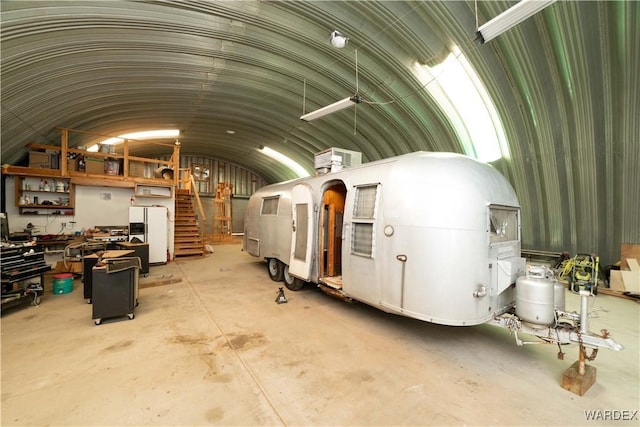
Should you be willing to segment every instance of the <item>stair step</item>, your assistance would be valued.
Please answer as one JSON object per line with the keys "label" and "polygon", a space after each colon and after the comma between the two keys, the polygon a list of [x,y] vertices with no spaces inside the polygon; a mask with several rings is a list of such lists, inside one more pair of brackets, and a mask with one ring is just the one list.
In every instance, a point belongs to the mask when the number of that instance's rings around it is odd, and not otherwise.
{"label": "stair step", "polygon": [[182,253],[187,252],[191,252],[195,251],[204,252],[202,246],[183,246],[181,247],[176,247],[174,251],[174,253],[178,252]]}
{"label": "stair step", "polygon": [[204,253],[204,251],[200,250],[189,250],[191,251],[175,252],[174,251],[174,256],[178,257],[183,256],[195,256],[197,255],[202,256]]}
{"label": "stair step", "polygon": [[190,250],[194,249],[203,250],[204,245],[202,243],[200,244],[189,244],[183,243],[185,244],[176,244],[174,247],[174,251],[183,250]]}
{"label": "stair step", "polygon": [[174,242],[174,249],[187,247],[188,248],[200,248],[204,246],[204,242],[202,241],[185,241],[183,242]]}
{"label": "stair step", "polygon": [[174,234],[174,256],[190,256],[197,255],[202,256],[204,253],[204,240],[200,233],[200,229],[194,209],[193,204],[193,198],[188,190],[181,190],[176,190],[175,211]]}
{"label": "stair step", "polygon": [[203,239],[199,238],[185,237],[175,237],[174,240],[174,245],[183,244],[201,244],[203,243]]}

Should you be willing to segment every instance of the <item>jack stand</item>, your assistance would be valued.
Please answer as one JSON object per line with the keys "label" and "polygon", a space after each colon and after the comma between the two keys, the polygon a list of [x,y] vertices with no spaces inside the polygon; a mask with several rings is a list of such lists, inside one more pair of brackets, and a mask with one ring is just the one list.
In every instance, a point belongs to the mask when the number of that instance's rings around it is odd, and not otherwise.
{"label": "jack stand", "polygon": [[279,304],[285,303],[289,302],[288,301],[284,293],[284,291],[282,287],[280,287],[276,297],[275,302]]}
{"label": "jack stand", "polygon": [[564,371],[561,377],[561,387],[582,397],[595,382],[597,369],[596,368],[585,363],[585,348],[581,344],[579,352],[579,360],[572,364],[568,369]]}
{"label": "jack stand", "polygon": [[[572,392],[580,396],[584,395],[591,386],[595,383],[597,371],[595,367],[586,364],[586,350],[584,346],[580,335],[579,356],[579,360],[574,363],[568,369],[564,371],[561,377],[561,387]],[[581,302],[580,325],[580,334],[588,332],[588,299],[592,292],[580,290]],[[594,360],[596,351],[588,360]]]}

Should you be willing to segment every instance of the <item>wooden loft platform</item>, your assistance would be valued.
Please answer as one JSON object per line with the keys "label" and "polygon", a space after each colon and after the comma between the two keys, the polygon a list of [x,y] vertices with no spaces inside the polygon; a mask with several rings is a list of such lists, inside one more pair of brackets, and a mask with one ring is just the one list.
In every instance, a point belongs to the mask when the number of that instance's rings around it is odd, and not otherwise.
{"label": "wooden loft platform", "polygon": [[104,175],[90,174],[73,171],[63,175],[60,169],[50,169],[34,168],[18,166],[2,165],[2,174],[16,176],[28,176],[48,178],[54,178],[58,177],[65,178],[70,178],[71,183],[82,185],[91,185],[117,187],[132,188],[138,185],[149,185],[174,186],[173,181],[160,178],[128,177],[120,175]]}
{"label": "wooden loft platform", "polygon": [[[92,152],[75,148],[69,148],[68,143],[69,132],[88,133],[67,129],[61,129],[61,146],[34,144],[27,145],[31,151],[42,150],[52,153],[59,153],[59,169],[48,169],[31,167],[2,165],[2,173],[6,175],[44,177],[42,178],[54,178],[58,177],[69,178],[73,184],[81,185],[132,188],[142,185],[149,186],[176,187],[178,183],[179,151],[179,145],[155,144],[167,147],[167,151],[171,153],[171,160],[152,159],[129,155],[129,141],[125,140],[119,147],[123,151],[116,153]],[[70,153],[95,159],[107,159],[118,162],[121,168],[116,174],[89,173],[71,169],[66,160]],[[173,176],[168,179],[164,177],[147,177],[132,173],[133,166],[160,165],[174,171]]]}

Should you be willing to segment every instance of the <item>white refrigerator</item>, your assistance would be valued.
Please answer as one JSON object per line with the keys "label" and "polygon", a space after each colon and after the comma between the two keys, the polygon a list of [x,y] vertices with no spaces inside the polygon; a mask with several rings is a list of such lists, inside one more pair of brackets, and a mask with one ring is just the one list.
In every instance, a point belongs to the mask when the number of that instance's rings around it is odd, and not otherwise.
{"label": "white refrigerator", "polygon": [[131,206],[129,209],[129,242],[136,238],[149,244],[149,263],[167,263],[168,239],[168,212],[166,207],[158,206]]}

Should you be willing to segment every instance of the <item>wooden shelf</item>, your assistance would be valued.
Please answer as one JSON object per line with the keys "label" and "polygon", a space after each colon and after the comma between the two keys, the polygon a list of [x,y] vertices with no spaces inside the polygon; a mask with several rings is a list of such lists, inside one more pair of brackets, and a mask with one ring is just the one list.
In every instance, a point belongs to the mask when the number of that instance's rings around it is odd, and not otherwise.
{"label": "wooden shelf", "polygon": [[21,190],[24,194],[26,192],[33,193],[41,193],[46,195],[51,194],[70,194],[70,192],[68,191],[62,191],[64,192],[56,191],[55,191],[35,190],[31,189],[25,189]]}
{"label": "wooden shelf", "polygon": [[73,207],[68,205],[59,205],[51,204],[53,205],[37,204],[22,204],[17,207],[22,208],[27,208],[48,209],[65,209],[69,210],[73,209]]}
{"label": "wooden shelf", "polygon": [[[28,175],[23,173],[19,175],[21,178],[15,180],[15,204],[18,210],[21,215],[74,215],[74,187],[69,178],[58,176],[51,177],[40,175]],[[53,181],[57,180],[57,184],[64,183],[64,187],[69,191],[47,191],[38,189],[44,179]],[[50,198],[51,204],[33,203],[36,197],[39,203]],[[59,200],[58,204],[53,203],[52,200]],[[49,185],[56,186],[52,181]]]}
{"label": "wooden shelf", "polygon": [[147,184],[136,184],[134,192],[135,197],[150,198],[173,198],[173,185]]}
{"label": "wooden shelf", "polygon": [[20,166],[2,165],[2,173],[7,175],[22,176],[27,176],[49,178],[55,178],[62,177],[61,170],[57,169],[47,169],[24,167]]}

